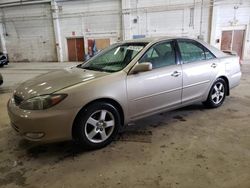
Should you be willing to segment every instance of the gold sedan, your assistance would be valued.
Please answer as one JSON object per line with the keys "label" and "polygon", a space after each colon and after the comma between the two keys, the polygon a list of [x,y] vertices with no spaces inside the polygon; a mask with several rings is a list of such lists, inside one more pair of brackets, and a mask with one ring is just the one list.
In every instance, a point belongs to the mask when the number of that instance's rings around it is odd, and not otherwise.
{"label": "gold sedan", "polygon": [[197,102],[201,102],[210,107],[220,107],[231,89],[239,84],[241,74],[239,62],[239,57],[226,54],[201,41],[185,38],[168,38],[152,38],[128,41],[115,44],[104,50],[92,58],[87,62],[76,67],[55,71],[39,76],[20,85],[15,91],[8,103],[8,111],[12,127],[22,136],[28,140],[46,142],[52,142],[73,139],[77,141],[87,148],[94,149],[103,147],[111,142],[117,134],[121,126],[138,119],[164,111],[179,108]]}

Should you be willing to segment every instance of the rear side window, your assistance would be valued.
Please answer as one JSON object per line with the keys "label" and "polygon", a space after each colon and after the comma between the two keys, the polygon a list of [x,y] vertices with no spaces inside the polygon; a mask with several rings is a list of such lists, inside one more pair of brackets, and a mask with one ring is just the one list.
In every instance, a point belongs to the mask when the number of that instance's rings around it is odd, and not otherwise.
{"label": "rear side window", "polygon": [[185,63],[195,62],[198,61],[205,60],[206,58],[205,52],[203,48],[191,42],[185,41],[178,41],[178,44],[180,51],[182,59],[182,62]]}
{"label": "rear side window", "polygon": [[206,49],[205,48],[205,53],[207,61],[208,60],[216,58],[215,57],[211,52]]}

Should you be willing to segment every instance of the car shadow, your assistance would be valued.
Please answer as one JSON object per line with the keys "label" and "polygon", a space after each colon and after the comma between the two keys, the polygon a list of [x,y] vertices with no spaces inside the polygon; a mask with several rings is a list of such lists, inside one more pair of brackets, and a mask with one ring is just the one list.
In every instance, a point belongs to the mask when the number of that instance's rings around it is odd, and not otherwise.
{"label": "car shadow", "polygon": [[74,157],[85,152],[89,152],[90,151],[85,149],[80,146],[80,145],[73,141],[66,141],[62,142],[52,143],[43,144],[35,143],[23,139],[21,140],[20,140],[18,145],[19,149],[20,150],[25,151],[25,157],[29,158],[30,159],[34,159],[50,157],[55,157],[57,161],[60,161],[67,158]]}
{"label": "car shadow", "polygon": [[[195,104],[175,110],[158,114],[136,121],[132,126],[125,126],[119,133],[115,139],[115,143],[112,144],[115,145],[117,141],[151,143],[153,132],[153,128],[161,126],[170,126],[174,124],[171,122],[182,121],[180,122],[188,121],[184,118],[199,111],[204,111],[209,109],[200,104]],[[55,162],[59,162],[68,158],[74,159],[76,157],[85,153],[94,152],[96,151],[83,149],[80,145],[73,141],[68,141],[55,143],[43,144],[35,143],[22,139],[16,147],[18,147],[18,150],[21,150],[25,152],[25,157],[30,160],[30,159],[49,158]]]}

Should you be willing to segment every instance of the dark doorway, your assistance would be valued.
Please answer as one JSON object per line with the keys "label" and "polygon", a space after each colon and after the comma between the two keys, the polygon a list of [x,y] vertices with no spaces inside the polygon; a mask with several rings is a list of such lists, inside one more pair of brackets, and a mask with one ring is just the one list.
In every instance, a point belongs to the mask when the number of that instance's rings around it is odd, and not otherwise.
{"label": "dark doorway", "polygon": [[84,61],[84,57],[85,53],[84,48],[84,39],[82,38],[69,38],[67,39],[68,51],[68,60],[71,61]]}
{"label": "dark doorway", "polygon": [[221,50],[228,50],[237,52],[237,53],[240,57],[241,60],[242,58],[242,53],[243,49],[244,39],[245,30],[229,30],[227,31],[223,31],[222,33],[221,46]]}

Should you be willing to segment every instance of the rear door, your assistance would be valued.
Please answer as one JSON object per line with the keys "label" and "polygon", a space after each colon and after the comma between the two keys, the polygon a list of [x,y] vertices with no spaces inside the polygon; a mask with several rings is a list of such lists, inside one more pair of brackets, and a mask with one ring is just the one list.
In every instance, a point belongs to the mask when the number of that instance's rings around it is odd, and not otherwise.
{"label": "rear door", "polygon": [[187,103],[198,100],[204,95],[209,88],[216,75],[218,71],[218,61],[212,53],[202,45],[194,40],[186,39],[178,39],[177,41],[181,58],[182,64],[183,80],[182,103]]}

